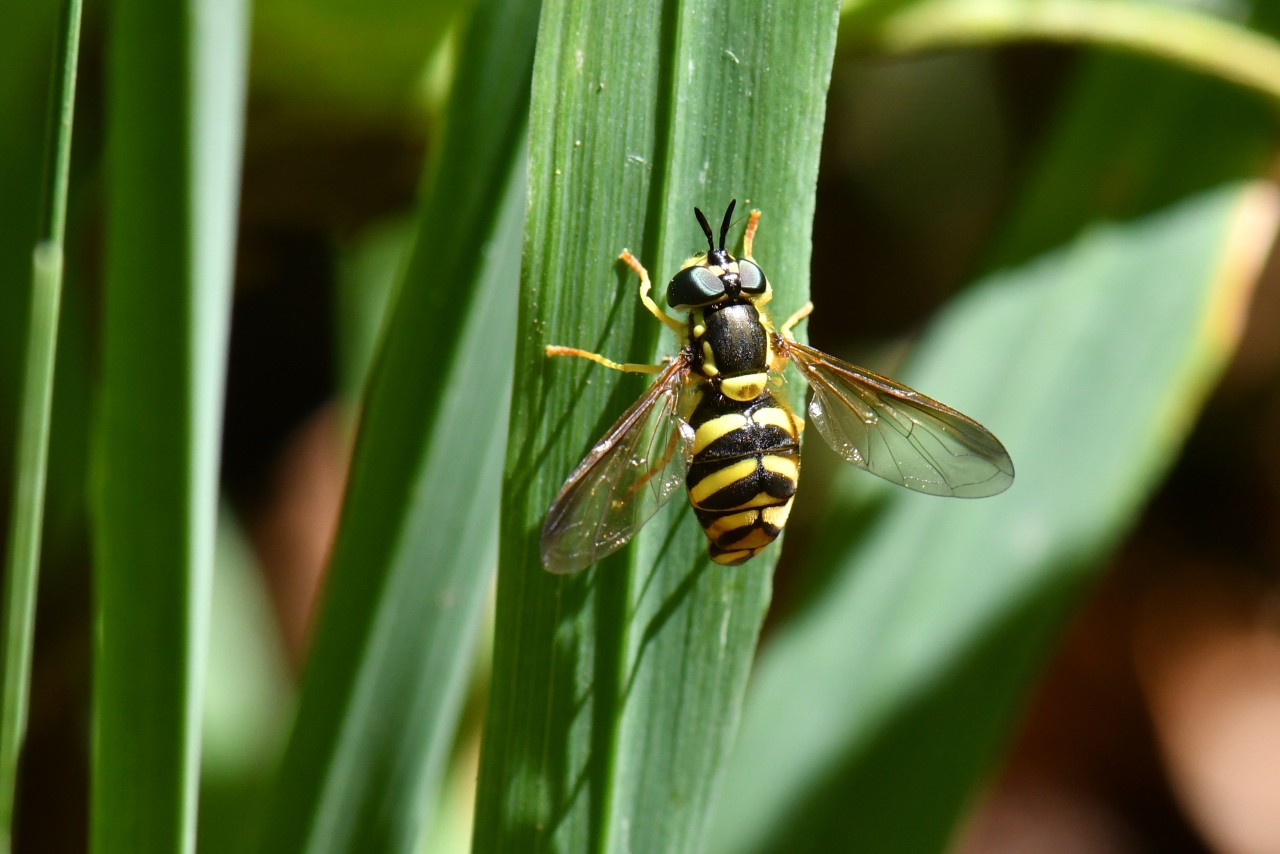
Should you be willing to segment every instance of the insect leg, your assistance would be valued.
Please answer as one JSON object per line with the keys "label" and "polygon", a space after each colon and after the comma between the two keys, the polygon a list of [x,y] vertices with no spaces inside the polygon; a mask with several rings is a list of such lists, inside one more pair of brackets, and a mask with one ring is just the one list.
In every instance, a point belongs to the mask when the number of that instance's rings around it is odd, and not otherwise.
{"label": "insect leg", "polygon": [[795,340],[789,331],[801,321],[810,315],[814,308],[812,301],[807,301],[804,305],[786,320],[782,325],[779,331],[784,338],[788,340]]}
{"label": "insect leg", "polygon": [[554,345],[546,345],[545,350],[547,356],[574,356],[588,359],[611,369],[628,372],[651,374],[659,373],[668,367],[664,364],[652,365],[628,363],[618,363],[608,359],[604,356],[576,348]]}
{"label": "insect leg", "polygon": [[640,263],[628,250],[624,249],[618,258],[623,261],[635,271],[641,280],[640,297],[643,304],[655,317],[681,336],[685,336],[685,325],[678,320],[666,314],[653,300],[650,296],[651,284],[647,270]]}
{"label": "insect leg", "polygon": [[748,260],[754,260],[752,253],[754,239],[761,213],[759,210],[751,210],[743,239],[744,258]]}

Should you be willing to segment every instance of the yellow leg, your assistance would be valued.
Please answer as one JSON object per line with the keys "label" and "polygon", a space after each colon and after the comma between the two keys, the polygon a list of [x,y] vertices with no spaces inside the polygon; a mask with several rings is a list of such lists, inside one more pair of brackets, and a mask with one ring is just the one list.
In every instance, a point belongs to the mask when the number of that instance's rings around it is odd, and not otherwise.
{"label": "yellow leg", "polygon": [[571,356],[585,358],[612,369],[621,371],[648,374],[657,374],[666,368],[665,364],[652,365],[628,363],[617,363],[600,355],[576,348],[554,345],[546,345],[545,350],[547,356]]}
{"label": "yellow leg", "polygon": [[653,300],[650,296],[651,284],[647,270],[640,263],[628,250],[624,249],[618,258],[623,261],[635,271],[641,280],[640,297],[643,304],[654,316],[674,331],[680,336],[685,335],[685,324],[665,313]]}
{"label": "yellow leg", "polygon": [[783,337],[789,340],[794,340],[790,330],[800,322],[811,314],[814,307],[812,301],[807,301],[804,305],[786,320],[780,328],[780,332]]}
{"label": "yellow leg", "polygon": [[766,287],[766,291],[758,297],[755,297],[751,300],[758,309],[768,304],[772,299],[772,282],[767,282]]}
{"label": "yellow leg", "polygon": [[750,212],[748,223],[746,227],[743,240],[744,258],[748,260],[753,260],[753,245],[754,239],[761,213],[758,209]]}

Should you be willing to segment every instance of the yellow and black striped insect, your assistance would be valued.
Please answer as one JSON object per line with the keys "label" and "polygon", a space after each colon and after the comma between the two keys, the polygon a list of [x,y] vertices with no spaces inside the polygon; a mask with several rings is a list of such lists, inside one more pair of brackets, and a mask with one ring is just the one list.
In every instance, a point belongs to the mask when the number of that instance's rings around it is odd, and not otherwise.
{"label": "yellow and black striped insect", "polygon": [[569,347],[547,346],[547,355],[584,357],[615,370],[658,374],[657,378],[571,474],[551,505],[540,537],[543,565],[555,574],[583,570],[624,545],[683,484],[708,540],[711,560],[736,566],[755,556],[781,533],[791,508],[799,476],[799,440],[804,426],[781,394],[782,372],[790,359],[810,385],[809,418],[829,445],[845,460],[891,482],[931,495],[970,498],[991,496],[1006,490],[1014,478],[1013,462],[997,438],[974,420],[913,390],[796,342],[790,330],[813,311],[810,302],[775,329],[764,307],[773,296],[770,283],[751,255],[760,212],[751,211],[743,241],[743,257],[736,258],[724,250],[735,202],[730,202],[719,231],[719,247],[703,212],[694,208],[710,249],[686,260],[667,286],[667,304],[688,317],[684,322],[667,314],[651,299],[649,273],[628,250],[619,255],[640,277],[640,299],[646,308],[680,337],[678,354],[658,365],[619,364],[597,354]]}

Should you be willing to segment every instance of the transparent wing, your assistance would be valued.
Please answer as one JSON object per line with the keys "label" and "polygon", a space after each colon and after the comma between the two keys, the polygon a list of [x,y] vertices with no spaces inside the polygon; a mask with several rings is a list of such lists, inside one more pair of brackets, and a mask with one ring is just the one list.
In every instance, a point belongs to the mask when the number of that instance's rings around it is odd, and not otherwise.
{"label": "transparent wing", "polygon": [[682,489],[692,454],[694,432],[681,415],[681,389],[688,367],[688,355],[682,352],[655,380],[640,399],[616,423],[572,473],[553,502],[543,526],[540,545],[543,564],[552,573],[569,573],[584,569],[625,545],[671,496]]}
{"label": "transparent wing", "polygon": [[847,461],[889,481],[923,493],[948,497],[977,498],[999,494],[1012,484],[1015,470],[1006,450],[995,436],[972,419],[911,389],[795,342],[783,341],[783,349],[807,379],[813,392],[808,409],[811,421],[829,445]]}

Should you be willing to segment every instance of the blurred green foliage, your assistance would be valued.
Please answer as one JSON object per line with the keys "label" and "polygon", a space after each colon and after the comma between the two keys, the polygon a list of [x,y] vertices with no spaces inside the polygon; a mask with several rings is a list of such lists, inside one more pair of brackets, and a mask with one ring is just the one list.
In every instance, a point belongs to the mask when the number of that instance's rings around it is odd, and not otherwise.
{"label": "blurred green foliage", "polygon": [[[1122,0],[866,0],[772,4],[683,0],[629,5],[518,0],[260,0],[249,33],[118,0],[89,7],[52,428],[45,568],[17,850],[84,851],[88,805],[74,782],[94,762],[99,851],[189,851],[197,731],[202,731],[199,851],[654,851],[946,850],[998,761],[1058,633],[1161,483],[1235,347],[1257,269],[1274,233],[1275,198],[1257,183],[1276,152],[1280,3],[1195,6]],[[983,503],[946,502],[889,490],[840,464],[811,435],[786,547],[738,570],[711,567],[685,501],[674,499],[625,553],[571,579],[543,574],[535,550],[542,514],[564,475],[643,388],[643,380],[543,358],[545,343],[584,346],[636,362],[671,353],[616,253],[629,246],[660,283],[701,240],[689,208],[720,209],[732,198],[765,211],[756,248],[787,315],[813,289],[812,340],[906,379],[984,422],[1007,443],[1019,473],[1011,492]],[[52,4],[20,4],[0,14],[0,472],[9,484],[55,20]],[[290,671],[279,625],[291,595],[269,515],[289,489],[286,462],[327,400],[341,399],[348,433],[329,452],[350,474],[347,492],[302,676]],[[100,657],[91,670],[101,716],[92,760],[84,727],[93,639],[119,625],[159,630],[142,649]],[[220,520],[214,537],[216,424],[223,397],[225,290],[236,279]],[[472,675],[485,598],[499,563],[493,674]],[[202,49],[239,34],[251,36],[252,60]],[[758,660],[754,652],[778,562],[777,591]],[[99,488],[89,556],[85,495]],[[247,74],[247,110],[227,97]],[[239,249],[229,233],[239,191]],[[89,432],[102,455],[90,478]]]}

